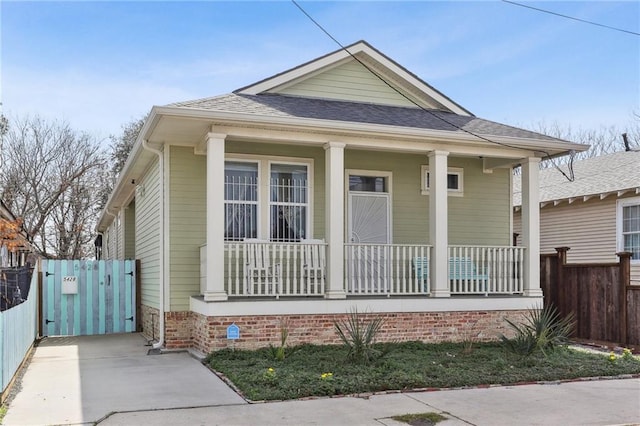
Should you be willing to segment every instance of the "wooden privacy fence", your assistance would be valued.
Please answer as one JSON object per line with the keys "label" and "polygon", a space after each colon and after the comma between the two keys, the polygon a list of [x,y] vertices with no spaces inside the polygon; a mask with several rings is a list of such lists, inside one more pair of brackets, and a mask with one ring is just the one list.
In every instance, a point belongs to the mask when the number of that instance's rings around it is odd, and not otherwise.
{"label": "wooden privacy fence", "polygon": [[614,263],[580,264],[568,264],[566,260],[568,247],[556,248],[556,254],[541,254],[540,271],[541,287],[543,291],[545,307],[552,303],[563,316],[573,312],[576,320],[575,337],[595,341],[609,342],[624,345],[640,345],[640,287],[630,287],[630,267],[631,253],[625,252],[617,253],[620,262]]}

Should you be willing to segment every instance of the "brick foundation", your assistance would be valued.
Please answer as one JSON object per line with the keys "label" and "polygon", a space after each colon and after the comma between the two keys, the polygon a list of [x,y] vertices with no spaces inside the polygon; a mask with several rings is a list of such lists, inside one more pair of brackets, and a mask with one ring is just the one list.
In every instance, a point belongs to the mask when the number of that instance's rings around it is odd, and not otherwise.
{"label": "brick foundation", "polygon": [[[188,341],[195,348],[204,353],[229,347],[231,343],[226,337],[226,328],[234,322],[240,329],[240,338],[233,343],[234,348],[250,349],[279,344],[281,320],[287,322],[289,333],[287,344],[292,345],[304,343],[327,344],[337,344],[341,342],[334,330],[334,321],[347,319],[347,314],[276,315],[250,316],[208,317],[194,312],[188,313],[179,312],[171,314],[191,314],[182,316],[183,325],[175,330],[176,341],[170,340],[167,332],[167,347],[180,347]],[[470,339],[481,341],[495,340],[502,334],[509,335],[511,331],[505,320],[519,321],[526,311],[470,311],[466,312],[431,312],[368,314],[368,318],[379,314],[386,319],[378,341],[411,341],[438,342],[447,341],[458,342]],[[188,323],[192,332],[190,339],[181,336],[180,331],[187,331]]]}
{"label": "brick foundation", "polygon": [[175,312],[167,312],[165,315],[165,347],[168,349],[179,349],[192,347],[193,321],[193,313],[189,311],[179,311]]}
{"label": "brick foundation", "polygon": [[159,310],[155,308],[146,305],[142,305],[141,310],[142,318],[138,320],[141,322],[142,328],[142,332],[145,337],[150,340],[158,339],[159,335]]}

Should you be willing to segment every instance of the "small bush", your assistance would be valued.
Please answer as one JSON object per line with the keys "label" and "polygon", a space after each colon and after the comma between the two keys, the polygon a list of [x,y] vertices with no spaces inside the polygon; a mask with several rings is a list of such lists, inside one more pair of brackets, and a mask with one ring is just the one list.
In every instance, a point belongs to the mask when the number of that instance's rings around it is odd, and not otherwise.
{"label": "small bush", "polygon": [[569,338],[573,332],[575,325],[574,317],[573,313],[563,318],[554,306],[547,306],[541,309],[538,308],[530,309],[525,316],[524,322],[517,324],[507,319],[505,320],[515,332],[515,337],[511,338],[501,335],[501,341],[504,348],[509,352],[523,357],[527,357],[531,355],[539,352],[546,356],[557,347],[568,343]]}
{"label": "small bush", "polygon": [[346,321],[338,321],[334,322],[335,329],[337,333],[344,345],[348,350],[347,355],[347,359],[358,364],[368,364],[384,354],[381,350],[375,347],[376,339],[384,323],[384,319],[380,316],[376,316],[368,321],[361,317],[356,308],[353,308],[349,314]]}
{"label": "small bush", "polygon": [[287,320],[280,319],[280,345],[276,347],[270,344],[269,347],[271,356],[274,360],[279,361],[284,361],[286,354],[286,343],[288,338],[289,332],[289,324]]}

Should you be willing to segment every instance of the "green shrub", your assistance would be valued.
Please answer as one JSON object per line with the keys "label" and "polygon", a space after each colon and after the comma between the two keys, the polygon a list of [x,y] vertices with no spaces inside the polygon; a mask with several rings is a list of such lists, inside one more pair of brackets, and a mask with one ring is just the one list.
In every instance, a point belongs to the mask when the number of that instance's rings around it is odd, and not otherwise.
{"label": "green shrub", "polygon": [[289,333],[289,324],[288,320],[280,319],[280,345],[276,347],[270,344],[269,347],[271,356],[274,360],[279,361],[284,361],[286,354],[286,344]]}
{"label": "green shrub", "polygon": [[502,335],[501,340],[503,347],[509,352],[523,357],[527,357],[538,352],[546,356],[557,347],[567,344],[570,337],[574,330],[575,324],[573,313],[563,318],[554,306],[550,305],[541,309],[537,308],[528,310],[523,322],[517,324],[507,319],[506,320],[509,325],[515,332],[515,336],[512,339]]}
{"label": "green shrub", "polygon": [[385,353],[374,346],[378,335],[384,323],[384,319],[380,316],[376,316],[366,321],[358,312],[356,308],[353,308],[345,321],[335,321],[334,326],[337,333],[347,350],[347,359],[358,364],[368,364],[383,355]]}

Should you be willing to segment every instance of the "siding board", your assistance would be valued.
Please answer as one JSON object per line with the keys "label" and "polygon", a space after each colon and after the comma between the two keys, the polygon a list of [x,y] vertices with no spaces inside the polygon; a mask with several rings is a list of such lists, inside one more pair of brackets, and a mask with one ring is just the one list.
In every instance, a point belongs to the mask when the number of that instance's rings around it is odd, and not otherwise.
{"label": "siding board", "polygon": [[156,157],[154,162],[140,182],[140,187],[145,190],[139,192],[136,199],[135,218],[135,257],[140,260],[141,270],[141,304],[159,309],[159,263],[161,250],[159,237],[160,227],[159,205],[160,201],[160,182],[159,165]]}
{"label": "siding board", "polygon": [[169,194],[170,206],[169,210],[170,266],[170,280],[171,284],[170,305],[169,310],[174,311],[182,311],[189,310],[189,298],[200,293],[200,257],[199,247],[206,242],[206,156],[195,155],[192,148],[170,146],[170,159]]}
{"label": "siding board", "polygon": [[414,107],[415,105],[399,94],[375,76],[359,63],[354,60],[328,70],[288,87],[278,90],[278,93],[290,95],[334,99],[338,100],[362,102]]}
{"label": "siding board", "polygon": [[[541,253],[555,253],[555,248],[564,246],[572,248],[567,252],[567,261],[573,263],[589,263],[616,262],[618,257],[614,254],[618,251],[616,244],[616,197],[608,197],[603,200],[596,198],[591,199],[586,202],[576,201],[571,204],[564,202],[556,206],[547,205],[540,210],[540,247]],[[631,285],[640,285],[640,261],[631,261]],[[521,212],[515,212],[514,217],[514,232],[521,234]],[[522,240],[520,236],[518,240],[520,245]]]}

